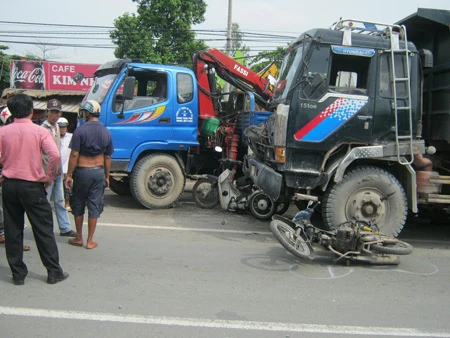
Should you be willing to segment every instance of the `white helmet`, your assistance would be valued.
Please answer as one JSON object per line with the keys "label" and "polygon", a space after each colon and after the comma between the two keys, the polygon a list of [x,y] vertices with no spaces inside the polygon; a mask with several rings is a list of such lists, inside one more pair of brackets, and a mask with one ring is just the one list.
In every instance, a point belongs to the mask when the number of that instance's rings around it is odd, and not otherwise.
{"label": "white helmet", "polygon": [[68,120],[66,118],[62,117],[61,117],[57,120],[57,124],[61,127],[67,127],[69,124]]}
{"label": "white helmet", "polygon": [[6,124],[8,120],[12,115],[7,107],[6,107],[1,111],[0,116],[0,118],[2,122],[4,125]]}

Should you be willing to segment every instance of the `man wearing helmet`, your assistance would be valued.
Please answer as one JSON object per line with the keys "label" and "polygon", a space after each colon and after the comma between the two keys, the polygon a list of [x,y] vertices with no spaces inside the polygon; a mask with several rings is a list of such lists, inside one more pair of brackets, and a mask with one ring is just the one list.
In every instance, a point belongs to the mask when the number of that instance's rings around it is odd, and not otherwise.
{"label": "man wearing helmet", "polygon": [[75,220],[77,235],[74,239],[69,239],[69,244],[76,246],[83,246],[82,229],[86,203],[88,210],[88,234],[86,246],[87,249],[94,249],[98,244],[92,240],[96,227],[98,219],[103,210],[103,196],[105,187],[109,186],[109,175],[111,164],[111,155],[114,151],[110,131],[99,121],[100,111],[100,105],[95,100],[89,100],[81,104],[80,111],[80,116],[87,122],[74,131],[70,145],[71,150],[66,180],[65,185],[67,188],[72,187],[72,194],[70,198],[70,204]]}

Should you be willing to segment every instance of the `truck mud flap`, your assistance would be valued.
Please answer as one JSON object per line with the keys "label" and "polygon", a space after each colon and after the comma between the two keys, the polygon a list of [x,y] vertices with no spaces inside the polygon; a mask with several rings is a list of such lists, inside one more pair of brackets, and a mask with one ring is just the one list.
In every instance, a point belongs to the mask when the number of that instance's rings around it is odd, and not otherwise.
{"label": "truck mud flap", "polygon": [[271,197],[273,201],[277,201],[279,199],[282,185],[283,178],[281,174],[277,172],[268,166],[264,164],[259,162],[253,158],[247,158],[247,163],[246,174],[253,180],[254,184],[266,194]]}

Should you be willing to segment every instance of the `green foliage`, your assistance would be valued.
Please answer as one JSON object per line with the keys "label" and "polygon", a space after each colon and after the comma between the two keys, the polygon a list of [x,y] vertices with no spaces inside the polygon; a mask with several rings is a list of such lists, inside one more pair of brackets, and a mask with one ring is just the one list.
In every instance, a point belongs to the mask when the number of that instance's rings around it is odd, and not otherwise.
{"label": "green foliage", "polygon": [[269,66],[273,61],[279,70],[284,57],[287,51],[287,47],[278,46],[276,50],[261,52],[259,53],[252,59],[250,67],[254,72],[258,72],[268,66]]}
{"label": "green foliage", "polygon": [[195,33],[191,30],[191,26],[203,22],[207,4],[202,0],[133,0],[137,5],[137,15],[126,13],[114,21],[115,29],[109,34],[116,45],[115,56],[119,58],[126,57],[143,62],[163,64],[191,64],[192,55],[194,51],[208,48],[203,41],[195,39]]}
{"label": "green foliage", "polygon": [[[248,53],[251,49],[244,44],[243,43],[243,34],[241,31],[238,23],[232,23],[231,32],[231,55],[235,55],[237,51],[241,51],[244,56],[248,56]],[[226,47],[225,45],[225,51],[226,49],[227,45]]]}

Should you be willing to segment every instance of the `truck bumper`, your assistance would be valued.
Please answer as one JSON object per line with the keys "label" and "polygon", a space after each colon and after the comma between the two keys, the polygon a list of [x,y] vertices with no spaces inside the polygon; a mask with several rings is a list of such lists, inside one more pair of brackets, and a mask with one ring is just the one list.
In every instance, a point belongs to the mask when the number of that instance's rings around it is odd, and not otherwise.
{"label": "truck bumper", "polygon": [[245,162],[243,168],[244,174],[251,178],[256,186],[269,196],[275,201],[279,200],[282,185],[283,181],[283,176],[267,165],[250,155],[246,155]]}

